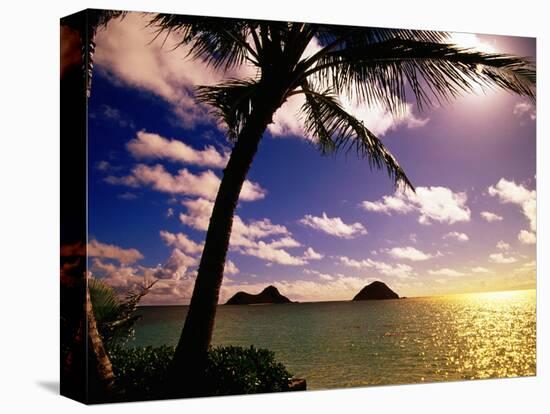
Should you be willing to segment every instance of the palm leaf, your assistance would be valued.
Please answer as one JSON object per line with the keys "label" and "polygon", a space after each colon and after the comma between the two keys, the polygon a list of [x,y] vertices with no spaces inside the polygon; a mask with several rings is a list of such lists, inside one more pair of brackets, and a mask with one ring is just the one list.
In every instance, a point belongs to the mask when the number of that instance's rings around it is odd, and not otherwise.
{"label": "palm leaf", "polygon": [[88,281],[88,285],[93,312],[96,320],[98,330],[103,340],[107,345],[111,345],[116,341],[125,341],[134,335],[134,323],[142,317],[136,314],[137,307],[141,298],[149,292],[155,282],[142,286],[135,290],[131,290],[127,292],[124,298],[120,298],[112,287],[100,279],[90,278]]}
{"label": "palm leaf", "polygon": [[370,45],[332,51],[320,58],[312,68],[304,73],[303,78],[312,77],[326,87],[333,87],[336,93],[353,94],[368,104],[381,103],[389,110],[393,112],[401,110],[407,98],[408,91],[412,90],[419,108],[448,101],[465,93],[474,92],[476,85],[492,88],[501,88],[534,99],[535,75],[534,65],[526,59],[500,54],[491,54],[458,47],[454,45],[397,39],[387,41]]}
{"label": "palm leaf", "polygon": [[225,123],[228,129],[228,139],[235,141],[238,137],[239,133],[249,117],[253,107],[253,101],[257,97],[259,88],[256,80],[251,79],[247,80],[232,80],[217,86],[204,86],[198,87],[196,96],[199,101],[212,105],[215,109],[216,113]]}
{"label": "palm leaf", "polygon": [[449,38],[448,32],[426,30],[404,29],[397,29],[373,27],[362,27],[331,25],[316,25],[315,30],[315,34],[322,46],[337,44],[336,45],[338,49],[344,49],[351,47],[364,46],[383,42],[394,39],[399,39],[432,42],[443,42]]}
{"label": "palm leaf", "polygon": [[241,19],[192,16],[186,16],[170,14],[156,14],[149,22],[150,26],[157,27],[157,36],[164,35],[166,40],[171,33],[177,33],[180,41],[174,47],[190,45],[189,56],[195,59],[200,59],[216,68],[228,69],[243,64],[247,59],[256,65],[258,57],[256,52],[247,41],[247,37],[257,24]]}
{"label": "palm leaf", "polygon": [[400,182],[414,191],[414,187],[395,158],[378,137],[365,127],[364,123],[347,112],[340,104],[337,97],[332,90],[326,90],[322,92],[315,92],[307,82],[302,84],[301,93],[305,94],[305,102],[301,109],[305,119],[305,133],[317,139],[320,150],[324,153],[337,151],[342,149],[348,152],[353,149],[360,157],[367,158],[371,168],[381,169],[385,168],[388,174],[394,181],[397,186]]}

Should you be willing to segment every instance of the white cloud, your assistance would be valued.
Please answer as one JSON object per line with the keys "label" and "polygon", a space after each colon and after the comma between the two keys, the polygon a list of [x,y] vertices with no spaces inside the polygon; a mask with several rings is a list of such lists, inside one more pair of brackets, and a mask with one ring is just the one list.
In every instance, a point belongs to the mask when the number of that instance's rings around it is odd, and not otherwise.
{"label": "white cloud", "polygon": [[[332,274],[323,273],[319,271],[310,269],[305,269],[304,268],[303,273],[308,274],[310,274],[318,276],[321,280],[330,281],[335,279],[335,276],[331,275]],[[339,275],[337,276],[341,276],[343,275]]]}
{"label": "white cloud", "polygon": [[277,244],[277,241],[271,242],[265,242],[261,240],[255,242],[253,246],[239,248],[237,251],[242,254],[256,257],[267,261],[273,263],[284,265],[289,265],[294,266],[303,265],[308,262],[304,259],[293,255],[289,253],[284,249],[273,245],[273,244]]}
{"label": "white cloud", "polygon": [[[312,260],[320,260],[323,256],[310,247],[306,248],[302,255],[291,254],[287,249],[302,247],[302,245],[292,237],[288,229],[282,225],[274,224],[268,219],[244,221],[236,214],[233,219],[233,223],[230,241],[230,249],[241,254],[255,257],[273,263],[296,266],[306,264]],[[207,230],[213,206],[213,202],[204,199],[184,200],[183,205],[187,207],[187,213],[180,214],[180,221],[185,224],[195,229],[203,231]],[[278,238],[265,241],[261,239],[272,238],[278,235]]]}
{"label": "white cloud", "polygon": [[173,49],[179,39],[176,33],[168,35],[164,48],[165,35],[154,40],[155,28],[146,26],[151,15],[134,12],[126,14],[125,18],[111,21],[105,30],[99,30],[95,38],[96,46],[94,58],[95,67],[115,82],[148,91],[162,98],[171,104],[177,116],[190,127],[198,123],[213,122],[207,107],[196,102],[193,95],[193,86],[198,85],[206,85],[217,84],[225,78],[241,77],[253,74],[253,69],[245,66],[231,71],[216,70],[200,60],[193,60],[188,55],[189,47],[180,47]]}
{"label": "white cloud", "polygon": [[179,233],[175,234],[167,231],[160,231],[160,235],[167,245],[173,247],[177,248],[186,253],[192,255],[196,255],[202,253],[204,245],[201,243],[197,243],[190,239],[183,233]]}
{"label": "white cloud", "polygon": [[224,275],[234,275],[238,274],[240,270],[239,269],[232,260],[227,260],[225,264],[224,273]]}
{"label": "white cloud", "polygon": [[407,247],[397,247],[390,249],[388,253],[393,257],[401,259],[405,259],[413,261],[422,261],[427,260],[433,257],[433,255],[428,254],[421,251],[413,247],[409,246]]}
{"label": "white cloud", "polygon": [[526,116],[527,117],[532,121],[536,120],[536,110],[534,105],[530,103],[526,102],[519,102],[517,103],[516,103],[513,109],[513,114],[520,117]]}
{"label": "white cloud", "polygon": [[[220,183],[218,176],[212,170],[207,170],[197,174],[194,174],[185,168],[178,171],[177,175],[173,175],[165,169],[162,165],[158,164],[151,166],[143,164],[137,164],[132,170],[130,175],[120,177],[112,176],[105,177],[105,181],[114,185],[125,185],[135,188],[143,186],[149,186],[157,191],[172,194],[180,194],[197,196],[210,200],[214,200],[217,194]],[[267,191],[261,187],[258,183],[246,180],[242,188],[240,196],[240,200],[245,201],[252,201],[265,198]]]}
{"label": "white cloud", "polygon": [[155,277],[161,279],[170,279],[179,280],[184,278],[189,273],[189,269],[198,265],[198,258],[193,256],[188,255],[179,249],[174,247],[170,256],[164,265],[165,266],[159,266],[154,274]]}
{"label": "white cloud", "polygon": [[430,275],[439,276],[457,277],[464,276],[464,273],[459,271],[454,270],[449,268],[440,268],[442,269],[432,270],[427,271]]}
{"label": "white cloud", "polygon": [[471,212],[466,204],[467,200],[467,194],[462,192],[456,193],[445,187],[418,187],[415,194],[409,190],[397,190],[393,196],[384,196],[381,200],[373,202],[369,201],[365,201],[361,203],[362,208],[368,211],[381,212],[388,214],[394,213],[401,214],[416,211],[420,214],[418,221],[422,224],[429,224],[434,221],[452,224],[458,222],[469,221]]}
{"label": "white cloud", "polygon": [[131,248],[128,249],[119,247],[115,245],[102,243],[93,238],[88,245],[88,254],[93,257],[95,257],[116,260],[125,265],[131,264],[143,258],[143,256],[137,249]]}
{"label": "white cloud", "polygon": [[206,146],[203,150],[197,150],[182,141],[173,139],[168,139],[154,133],[150,133],[143,131],[138,131],[135,138],[129,141],[126,146],[131,155],[138,159],[166,159],[171,161],[200,166],[218,168],[223,168],[226,166],[229,156],[228,152],[221,154],[215,147],[211,145]]}
{"label": "white cloud", "polygon": [[503,217],[494,213],[488,211],[484,211],[480,213],[481,217],[487,221],[487,222],[491,222],[502,221],[503,219]]}
{"label": "white cloud", "polygon": [[449,189],[444,187],[418,187],[415,195],[409,192],[409,197],[413,203],[417,204],[420,213],[419,222],[426,225],[432,221],[445,222],[452,224],[456,222],[470,221],[470,210],[466,205],[467,198],[466,193],[455,193]]}
{"label": "white cloud", "polygon": [[181,202],[187,209],[187,213],[181,213],[179,216],[180,221],[184,224],[190,227],[198,230],[205,231],[208,229],[209,221],[211,216],[214,202],[203,198],[199,198],[197,199],[188,199]]}
{"label": "white cloud", "polygon": [[381,200],[373,202],[369,201],[364,201],[360,204],[366,211],[381,212],[389,215],[393,212],[403,214],[414,210],[415,208],[412,204],[408,202],[407,198],[400,195],[396,193],[396,195],[390,196],[383,196]]}
{"label": "white cloud", "polygon": [[265,218],[260,220],[251,220],[247,223],[242,220],[239,216],[235,216],[233,222],[230,244],[233,246],[246,247],[253,247],[256,240],[268,237],[277,236],[287,236],[273,242],[272,243],[271,247],[275,248],[286,247],[296,247],[300,246],[300,243],[290,237],[290,233],[285,226],[272,223],[270,219]]}
{"label": "white cloud", "polygon": [[159,265],[155,267],[137,266],[132,266],[122,263],[119,265],[109,262],[104,261],[98,258],[94,258],[90,269],[92,277],[99,277],[115,288],[127,290],[133,288],[137,285],[155,280],[166,280],[177,281],[184,285],[192,285],[189,281],[190,268],[197,266],[197,259],[187,255],[175,247],[172,251],[168,259],[163,265]]}
{"label": "white cloud", "polygon": [[465,242],[469,240],[469,236],[464,233],[453,231],[454,232],[450,232],[443,236],[444,239],[452,238],[461,242]]}
{"label": "white cloud", "polygon": [[[189,272],[183,277],[178,277],[179,273],[172,274],[171,272],[161,266],[155,268],[141,267],[119,267],[95,261],[94,262],[91,269],[93,275],[105,281],[116,289],[122,293],[136,287],[136,285],[150,282],[156,280],[155,284],[146,296],[145,295],[139,303],[144,305],[173,304],[182,304],[189,303],[193,289],[195,272]],[[163,278],[157,276],[167,276]]]}
{"label": "white cloud", "polygon": [[305,102],[305,98],[301,95],[295,95],[288,98],[284,105],[277,110],[273,117],[273,122],[268,127],[268,131],[274,136],[287,136],[304,137],[310,139],[312,137],[307,137],[305,133],[303,121],[299,115],[301,112],[301,107]]}
{"label": "white cloud", "polygon": [[510,245],[510,244],[505,242],[501,240],[496,244],[497,249],[502,250],[509,250],[511,246]]}
{"label": "white cloud", "polygon": [[321,217],[310,215],[308,214],[301,219],[300,223],[304,225],[336,237],[348,239],[367,234],[366,228],[360,223],[347,224],[339,217],[328,217],[324,211]]}
{"label": "white cloud", "polygon": [[313,248],[309,247],[308,247],[305,252],[303,256],[304,259],[307,260],[320,260],[324,258],[324,255],[315,251]]}
{"label": "white cloud", "polygon": [[472,272],[477,273],[491,273],[491,270],[488,269],[484,267],[479,266],[471,269]]}
{"label": "white cloud", "polygon": [[523,213],[530,223],[531,230],[536,231],[536,191],[527,189],[526,187],[520,184],[517,184],[513,181],[506,180],[505,178],[501,178],[495,186],[489,186],[488,191],[489,195],[498,197],[502,203],[509,203],[517,205],[521,207]]}
{"label": "white cloud", "polygon": [[413,276],[414,272],[411,266],[403,264],[394,264],[396,265],[370,259],[359,260],[351,259],[345,256],[340,256],[338,259],[343,265],[357,269],[372,268],[384,275],[396,277],[403,279],[409,278]]}
{"label": "white cloud", "polygon": [[414,272],[412,267],[408,265],[404,264],[396,264],[394,265],[379,261],[375,261],[371,260],[373,267],[377,270],[382,274],[387,276],[391,276],[399,278],[404,279],[412,277]]}
{"label": "white cloud", "polygon": [[382,136],[391,131],[393,131],[402,126],[409,128],[416,128],[424,126],[429,122],[429,118],[419,118],[413,113],[412,104],[408,103],[405,104],[402,112],[397,114],[392,114],[381,105],[373,105],[369,106],[359,103],[352,98],[350,99],[345,95],[341,95],[340,98],[343,107],[361,121],[363,121],[366,127],[377,136]]}
{"label": "white cloud", "polygon": [[518,235],[518,239],[521,243],[526,244],[535,244],[536,242],[536,235],[534,232],[530,232],[526,230],[521,230],[519,234]]}
{"label": "white cloud", "polygon": [[326,274],[320,273],[319,276],[322,280],[334,280],[334,277],[328,274]]}
{"label": "white cloud", "polygon": [[[293,238],[289,236],[287,236],[271,242],[271,246],[275,248],[288,248],[299,247],[302,245]],[[265,218],[264,221],[251,222],[251,227],[246,227],[246,225],[241,222],[243,226],[243,232],[245,231],[249,232],[251,228],[255,227],[259,223],[265,223]],[[255,238],[264,237],[269,234],[262,234],[262,235],[252,237]],[[272,226],[271,221],[267,221],[267,226]],[[285,232],[287,231],[285,227]]]}
{"label": "white cloud", "polygon": [[502,253],[494,253],[489,255],[489,261],[496,263],[503,264],[508,264],[517,262],[516,258],[511,256],[507,256]]}
{"label": "white cloud", "polygon": [[106,262],[100,259],[94,258],[91,263],[90,272],[93,277],[100,276],[102,280],[103,280],[114,288],[118,289],[134,287],[136,283],[143,281],[143,278],[137,276],[138,268],[124,264],[117,265],[113,263]]}
{"label": "white cloud", "polygon": [[535,198],[537,192],[528,190],[527,188],[522,185],[517,185],[514,181],[510,181],[503,178],[501,178],[497,184],[488,188],[488,191],[491,196],[498,196],[503,203],[512,203],[520,205]]}
{"label": "white cloud", "polygon": [[[135,288],[140,285],[156,280],[154,287],[143,299],[141,303],[146,304],[176,304],[187,303],[191,296],[198,263],[196,244],[186,239],[165,233],[160,236],[166,240],[168,245],[183,247],[196,255],[189,255],[177,247],[173,248],[167,260],[162,264],[152,267],[138,265],[134,262],[144,257],[135,249],[123,249],[117,246],[100,243],[94,240],[90,243],[94,258],[91,263],[90,269],[90,276],[104,281],[121,293]],[[229,272],[239,271],[234,264],[228,263]]]}
{"label": "white cloud", "polygon": [[[374,105],[368,106],[364,104],[358,104],[355,99],[350,99],[345,95],[340,95],[339,99],[344,109],[364,123],[365,127],[376,135],[380,137],[401,127],[412,128],[422,127],[429,122],[429,118],[419,118],[413,113],[412,104],[406,103],[401,114],[392,114],[380,105]],[[300,116],[302,107],[305,102],[303,95],[295,95],[290,97],[287,101],[275,114],[273,120],[273,124],[269,125],[268,129],[273,136],[286,136],[290,135],[302,137],[311,140],[315,137],[308,136],[305,132],[304,121],[304,117]]]}
{"label": "white cloud", "polygon": [[369,259],[364,260],[360,260],[352,259],[346,256],[341,256],[338,258],[341,263],[348,267],[358,268],[356,269],[372,267],[372,261]]}

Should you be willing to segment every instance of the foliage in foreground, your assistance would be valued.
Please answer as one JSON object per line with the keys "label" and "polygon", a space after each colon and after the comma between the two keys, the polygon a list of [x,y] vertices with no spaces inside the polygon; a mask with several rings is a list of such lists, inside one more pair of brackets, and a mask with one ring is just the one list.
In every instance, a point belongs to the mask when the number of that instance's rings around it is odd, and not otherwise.
{"label": "foliage in foreground", "polygon": [[[289,381],[292,376],[287,370],[284,365],[275,361],[273,352],[263,349],[228,346],[212,348],[209,352],[207,367],[205,372],[207,389],[203,391],[205,395],[226,395],[260,393],[284,391],[288,390]],[[125,400],[146,400],[167,397],[163,392],[166,388],[169,367],[174,353],[174,347],[163,346],[159,347],[150,347],[132,348],[114,347],[110,349],[109,356],[112,362],[120,397]]]}
{"label": "foliage in foreground", "polygon": [[110,285],[100,279],[90,278],[88,284],[92,306],[98,329],[102,340],[107,347],[113,346],[117,344],[122,344],[134,336],[134,326],[136,322],[141,316],[136,314],[137,307],[142,297],[146,295],[154,284],[154,282],[147,285],[140,285],[126,293],[124,297],[120,297]]}

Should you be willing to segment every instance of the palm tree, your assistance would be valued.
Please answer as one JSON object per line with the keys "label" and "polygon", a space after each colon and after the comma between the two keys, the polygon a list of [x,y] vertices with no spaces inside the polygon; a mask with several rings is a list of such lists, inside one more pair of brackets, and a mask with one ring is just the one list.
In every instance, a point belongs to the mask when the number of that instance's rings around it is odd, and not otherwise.
{"label": "palm tree", "polygon": [[[322,154],[351,149],[368,160],[371,168],[385,169],[395,184],[414,189],[404,171],[379,138],[340,104],[339,96],[353,96],[364,105],[379,104],[393,113],[402,112],[407,98],[413,98],[420,108],[447,102],[460,95],[472,92],[478,86],[500,88],[534,99],[535,67],[529,60],[507,55],[484,53],[445,43],[449,34],[435,31],[366,28],[300,23],[257,21],[158,14],[151,21],[159,36],[177,34],[180,46],[188,46],[190,57],[201,60],[215,68],[226,70],[246,64],[256,67],[256,76],[245,79],[233,79],[219,85],[198,87],[197,99],[213,106],[217,115],[226,124],[228,137],[234,144],[214,205],[189,309],[173,361],[173,380],[180,376],[180,392],[192,395],[200,393],[200,376],[211,340],[234,214],[241,189],[267,126],[272,122],[274,113],[293,95],[303,95],[305,102],[301,109],[307,135],[313,136]],[[314,38],[322,47],[310,57],[303,54]]]}
{"label": "palm tree", "polygon": [[142,298],[149,293],[150,289],[156,284],[156,281],[141,284],[137,284],[125,293],[123,298],[107,283],[100,279],[92,278],[88,278],[88,288],[90,299],[90,304],[93,308],[93,314],[98,333],[107,350],[116,345],[121,345],[125,343],[134,336],[135,332],[134,325],[141,317],[137,312],[138,305]]}
{"label": "palm tree", "polygon": [[86,96],[89,98],[91,94],[91,86],[93,71],[93,59],[95,51],[95,37],[98,30],[105,29],[110,20],[122,18],[128,13],[124,11],[89,9],[87,10],[67,17],[62,20],[62,25],[65,25],[78,32],[80,38],[82,63],[81,67],[83,76],[85,80],[85,86]]}

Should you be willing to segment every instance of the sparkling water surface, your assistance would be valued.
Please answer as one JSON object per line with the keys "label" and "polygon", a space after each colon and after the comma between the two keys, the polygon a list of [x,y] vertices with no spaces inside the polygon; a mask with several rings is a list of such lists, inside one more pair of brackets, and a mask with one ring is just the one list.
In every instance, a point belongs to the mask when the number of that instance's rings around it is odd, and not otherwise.
{"label": "sparkling water surface", "polygon": [[[307,379],[308,389],[338,388],[370,385],[411,383],[498,377],[529,376],[536,374],[536,294],[534,290],[486,293],[379,301],[297,303],[274,305],[243,305],[218,307],[213,345],[257,346],[274,351],[277,360],[284,363],[295,376]],[[141,307],[139,311],[143,318],[136,324],[136,337],[127,346],[176,345],[187,309],[186,305],[185,306]]]}

